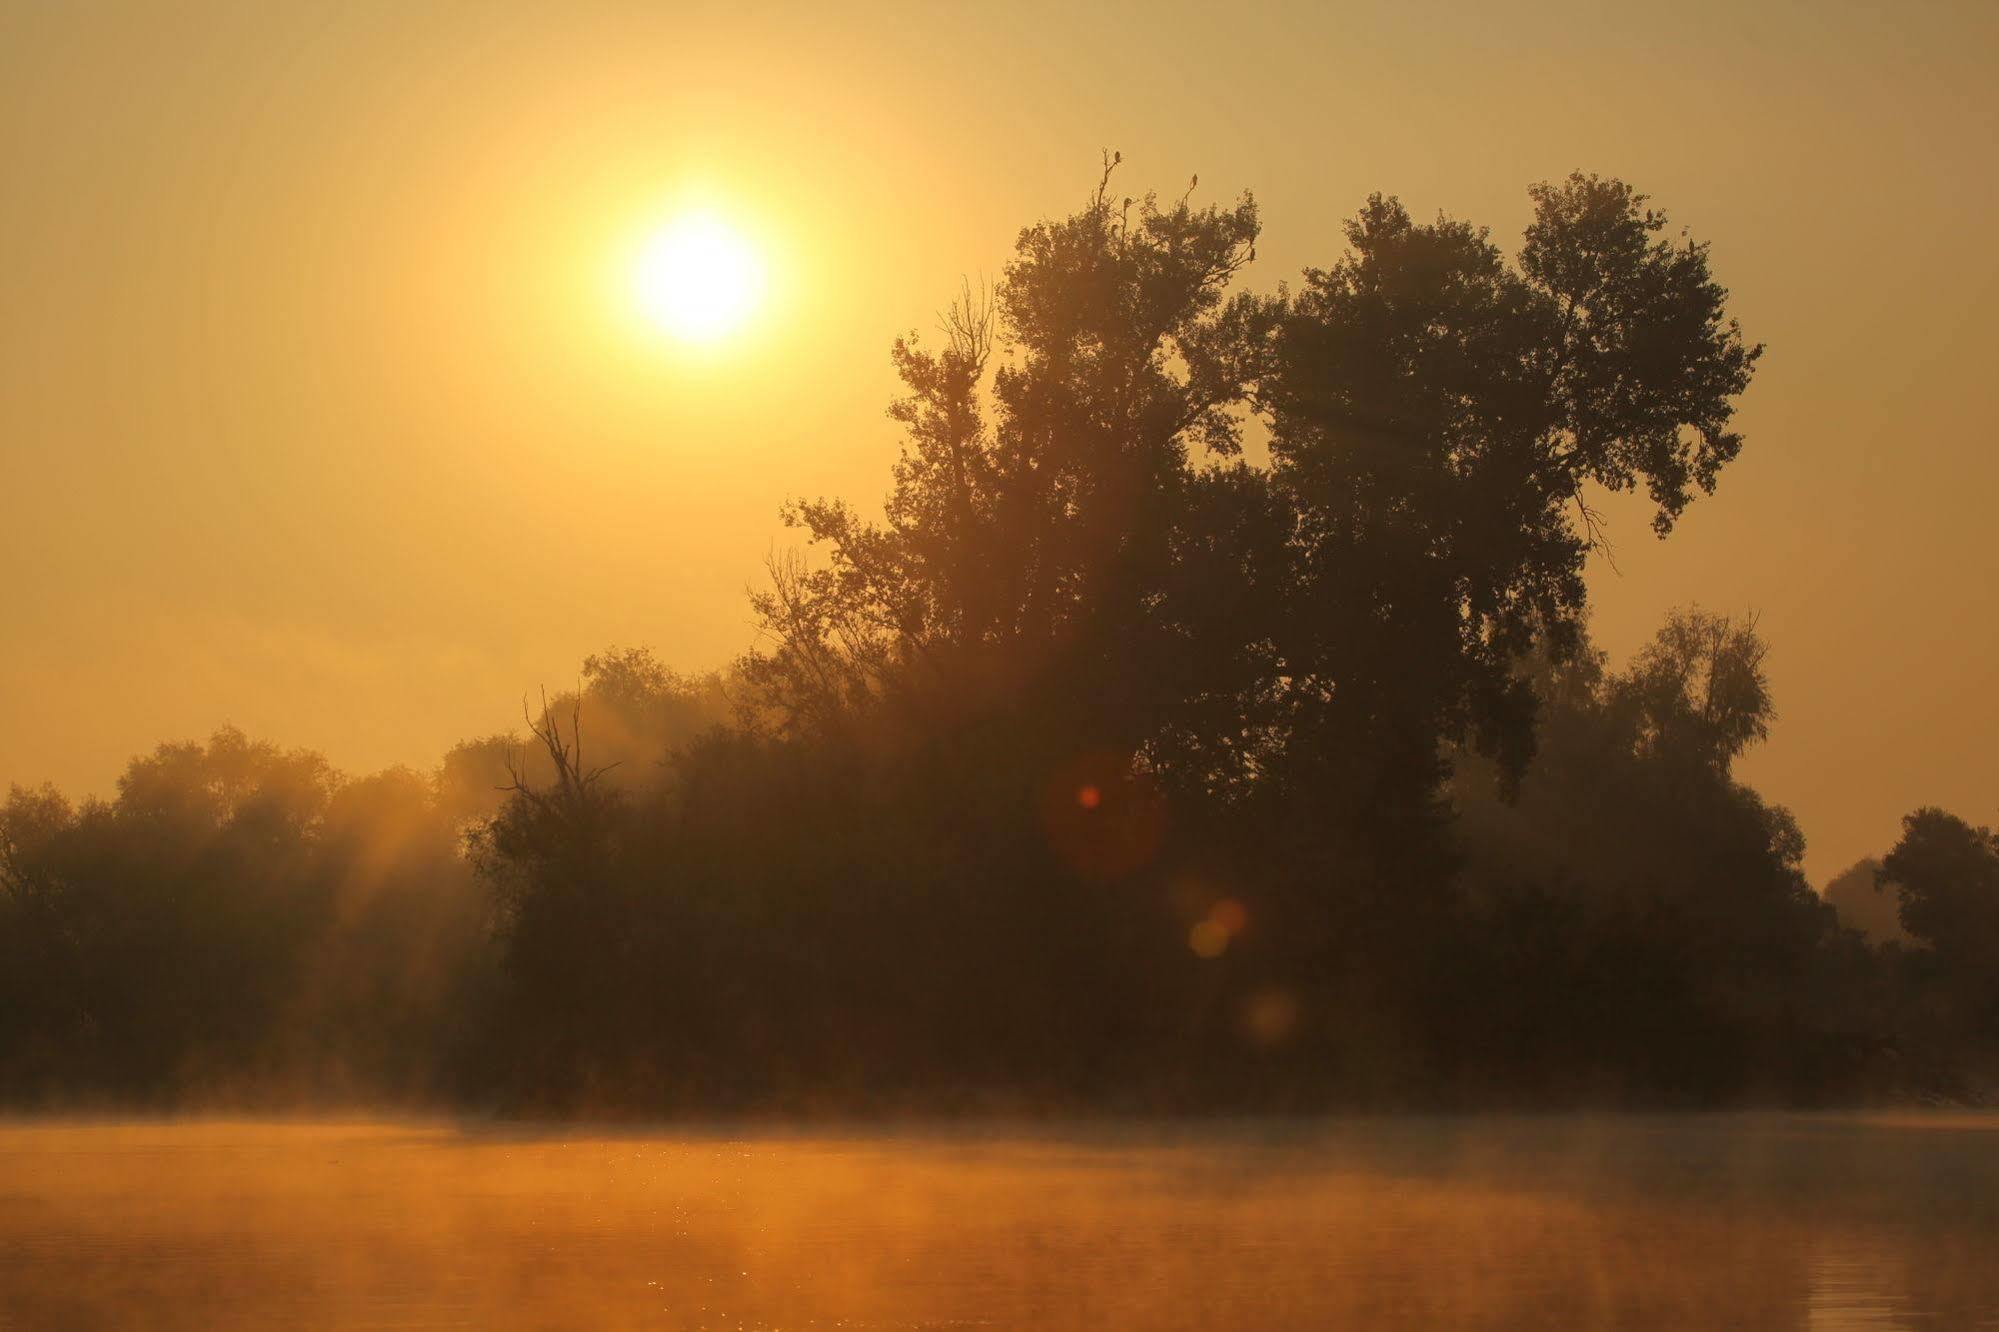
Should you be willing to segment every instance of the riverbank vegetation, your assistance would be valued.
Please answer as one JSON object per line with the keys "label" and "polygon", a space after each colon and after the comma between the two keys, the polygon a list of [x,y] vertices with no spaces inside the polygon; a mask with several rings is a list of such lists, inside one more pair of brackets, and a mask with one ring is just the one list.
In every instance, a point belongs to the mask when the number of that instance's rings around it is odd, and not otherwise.
{"label": "riverbank vegetation", "polygon": [[1869,890],[1894,899],[1903,938],[1882,942],[1846,928],[1802,876],[1802,831],[1733,772],[1776,719],[1755,621],[1685,609],[1619,669],[1589,642],[1584,564],[1605,542],[1593,495],[1642,493],[1663,538],[1744,447],[1732,419],[1760,355],[1730,317],[1706,250],[1624,183],[1583,175],[1532,190],[1533,221],[1510,256],[1481,227],[1368,198],[1328,266],[1273,294],[1240,289],[1259,234],[1257,207],[1121,198],[1110,170],[1077,214],[1025,228],[1001,280],[952,304],[937,338],[895,343],[904,445],[879,517],[832,498],[786,509],[806,548],[775,560],[753,604],[759,642],[725,673],[682,676],[642,648],[590,657],[578,689],[528,707],[522,732],[463,743],[435,769],[357,776],[228,730],[134,760],[108,801],[16,787],[0,814],[0,1095],[23,1104],[390,1100],[565,1113],[1081,1107],[1144,1110],[1515,1104],[1696,1104],[1975,1094],[1999,1035],[1999,847],[1990,833],[1934,809],[1912,814]]}

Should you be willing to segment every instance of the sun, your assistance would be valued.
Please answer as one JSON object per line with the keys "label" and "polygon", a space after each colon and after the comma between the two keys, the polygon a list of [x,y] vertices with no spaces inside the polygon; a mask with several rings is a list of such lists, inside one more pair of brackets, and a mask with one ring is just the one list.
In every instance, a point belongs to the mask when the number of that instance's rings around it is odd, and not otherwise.
{"label": "sun", "polygon": [[654,234],[640,250],[631,275],[631,294],[637,310],[651,325],[689,342],[712,343],[740,329],[762,302],[765,272],[757,251],[742,234],[714,213],[700,212],[684,215]]}

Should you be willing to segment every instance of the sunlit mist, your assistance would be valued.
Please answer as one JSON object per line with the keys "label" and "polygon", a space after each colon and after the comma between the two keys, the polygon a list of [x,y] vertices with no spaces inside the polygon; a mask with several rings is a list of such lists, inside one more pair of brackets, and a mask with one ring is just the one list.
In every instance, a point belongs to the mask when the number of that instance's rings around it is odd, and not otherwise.
{"label": "sunlit mist", "polygon": [[741,330],[762,303],[765,283],[765,265],[750,242],[723,218],[706,212],[686,215],[659,231],[645,244],[632,271],[632,296],[638,310],[651,325],[685,341],[711,343]]}

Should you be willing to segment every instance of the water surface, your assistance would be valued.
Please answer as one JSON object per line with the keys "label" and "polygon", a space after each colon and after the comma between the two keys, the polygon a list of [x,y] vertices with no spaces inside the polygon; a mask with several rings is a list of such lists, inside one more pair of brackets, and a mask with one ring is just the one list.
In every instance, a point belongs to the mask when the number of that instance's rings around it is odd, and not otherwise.
{"label": "water surface", "polygon": [[1033,1329],[1037,1332],[1396,1328],[1850,1329],[1999,1327],[1999,1115],[1906,1114],[1307,1121],[792,1133],[742,1130],[523,1130],[398,1123],[16,1124],[0,1128],[0,1328],[273,1328]]}

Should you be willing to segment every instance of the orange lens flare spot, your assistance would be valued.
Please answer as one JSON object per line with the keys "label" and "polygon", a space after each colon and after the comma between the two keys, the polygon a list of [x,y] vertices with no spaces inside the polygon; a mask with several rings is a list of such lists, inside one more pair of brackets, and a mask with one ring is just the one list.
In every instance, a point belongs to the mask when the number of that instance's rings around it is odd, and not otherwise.
{"label": "orange lens flare spot", "polygon": [[1252,1043],[1266,1047],[1282,1044],[1294,1034],[1299,1022],[1300,1012],[1298,1002],[1292,995],[1280,990],[1266,989],[1251,996],[1242,1007],[1241,1022],[1243,1035]]}
{"label": "orange lens flare spot", "polygon": [[1230,940],[1230,932],[1209,918],[1198,923],[1189,932],[1188,940],[1190,949],[1199,957],[1209,959],[1219,957],[1226,949]]}
{"label": "orange lens flare spot", "polygon": [[1052,851],[1078,876],[1100,882],[1123,878],[1151,862],[1161,844],[1166,813],[1164,797],[1127,753],[1087,752],[1070,759],[1048,775],[1040,793],[1042,822]]}
{"label": "orange lens flare spot", "polygon": [[1209,913],[1209,920],[1231,935],[1240,934],[1246,926],[1248,918],[1245,908],[1234,899],[1222,899],[1214,904]]}

